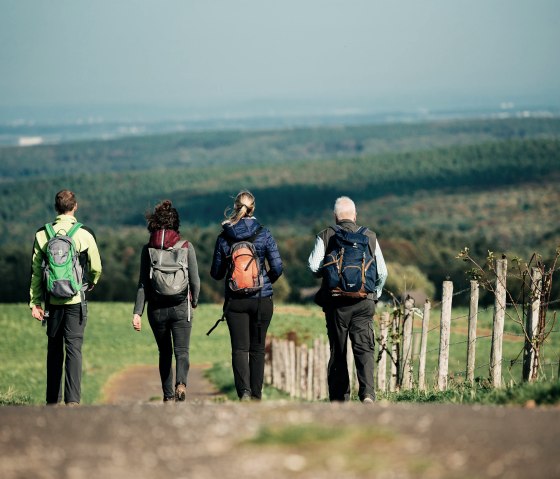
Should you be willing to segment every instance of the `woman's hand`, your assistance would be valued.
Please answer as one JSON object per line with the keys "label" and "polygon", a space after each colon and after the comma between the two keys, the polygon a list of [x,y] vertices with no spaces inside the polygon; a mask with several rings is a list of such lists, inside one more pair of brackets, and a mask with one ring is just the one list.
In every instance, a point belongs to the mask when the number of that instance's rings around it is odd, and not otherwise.
{"label": "woman's hand", "polygon": [[137,331],[141,331],[141,325],[142,327],[141,320],[141,316],[137,314],[135,314],[134,313],[132,322],[133,328]]}

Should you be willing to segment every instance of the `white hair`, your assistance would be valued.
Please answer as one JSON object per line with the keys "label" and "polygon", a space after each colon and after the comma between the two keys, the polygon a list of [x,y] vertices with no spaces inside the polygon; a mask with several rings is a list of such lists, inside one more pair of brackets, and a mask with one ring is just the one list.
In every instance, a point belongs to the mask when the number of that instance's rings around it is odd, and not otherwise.
{"label": "white hair", "polygon": [[338,197],[335,202],[334,209],[334,214],[338,220],[347,219],[354,220],[356,215],[356,209],[355,204],[350,198],[346,196]]}

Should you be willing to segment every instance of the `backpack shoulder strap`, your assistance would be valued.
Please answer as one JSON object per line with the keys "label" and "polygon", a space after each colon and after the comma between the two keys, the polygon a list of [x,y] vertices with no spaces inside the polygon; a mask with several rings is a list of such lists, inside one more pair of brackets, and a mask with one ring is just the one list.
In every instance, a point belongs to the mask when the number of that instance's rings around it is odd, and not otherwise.
{"label": "backpack shoulder strap", "polygon": [[365,235],[367,234],[368,228],[364,226],[362,226],[355,232],[357,233]]}
{"label": "backpack shoulder strap", "polygon": [[72,227],[68,232],[67,235],[68,237],[72,237],[76,232],[79,229],[83,226],[81,223],[77,222]]}
{"label": "backpack shoulder strap", "polygon": [[47,236],[47,240],[49,240],[56,236],[56,232],[55,232],[53,227],[51,223],[47,223],[46,225],[45,223],[45,228]]}

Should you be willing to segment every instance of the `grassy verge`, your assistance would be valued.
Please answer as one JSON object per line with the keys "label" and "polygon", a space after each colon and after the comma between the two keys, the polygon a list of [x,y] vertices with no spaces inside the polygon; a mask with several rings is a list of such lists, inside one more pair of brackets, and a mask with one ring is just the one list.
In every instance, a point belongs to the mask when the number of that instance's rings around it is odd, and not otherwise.
{"label": "grassy verge", "polygon": [[[142,333],[135,332],[130,325],[132,304],[91,302],[83,350],[83,402],[87,404],[102,402],[103,386],[111,375],[131,365],[142,364],[157,364],[157,347],[145,316]],[[488,371],[490,338],[481,338],[477,346],[477,386],[471,389],[461,383],[466,361],[466,310],[454,309],[453,314],[450,365],[450,391],[443,393],[403,393],[386,396],[391,401],[408,401],[482,402],[492,404],[511,402],[521,404],[532,398],[538,404],[558,403],[557,365],[544,373],[549,381],[532,385],[521,384],[520,363],[515,363],[511,368],[505,361],[503,369],[504,383],[509,386],[500,390],[484,389]],[[0,326],[4,334],[0,338],[0,404],[40,404],[44,403],[46,346],[47,338],[39,323],[32,319],[26,304],[0,304]],[[203,304],[195,312],[191,342],[191,363],[196,364],[212,364],[208,377],[230,398],[236,398],[231,369],[231,350],[227,325],[221,324],[209,337],[205,334],[221,314],[221,306]],[[268,333],[277,337],[297,336],[297,341],[310,343],[317,336],[326,336],[323,314],[316,306],[278,305]],[[429,335],[427,368],[430,385],[434,384],[439,340],[439,312],[432,311],[431,331]],[[504,339],[504,359],[508,362],[517,357],[523,346],[522,338],[505,334]],[[479,319],[479,336],[486,336],[491,325],[491,311],[481,312]],[[560,344],[560,334],[551,335],[546,351],[556,355]],[[264,388],[263,399],[273,399],[287,396],[271,388]],[[419,339],[419,334],[415,334],[415,350]],[[420,330],[416,323],[415,332]]]}
{"label": "grassy verge", "polygon": [[435,391],[420,392],[416,390],[404,391],[397,393],[388,393],[378,397],[393,402],[408,402],[425,403],[429,402],[444,403],[471,404],[504,405],[508,404],[523,405],[550,405],[560,403],[560,381],[550,382],[525,383],[508,386],[500,389],[489,388],[478,385],[452,384],[448,390],[443,392]]}

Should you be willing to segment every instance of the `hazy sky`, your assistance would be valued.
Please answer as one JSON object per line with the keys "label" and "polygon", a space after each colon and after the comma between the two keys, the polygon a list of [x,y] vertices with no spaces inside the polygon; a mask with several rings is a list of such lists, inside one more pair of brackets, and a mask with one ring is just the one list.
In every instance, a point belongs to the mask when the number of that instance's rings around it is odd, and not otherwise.
{"label": "hazy sky", "polygon": [[519,97],[560,103],[560,0],[363,0],[0,0],[0,106],[85,105],[220,106],[274,102],[311,103],[418,106],[422,104],[489,99],[503,101]]}

